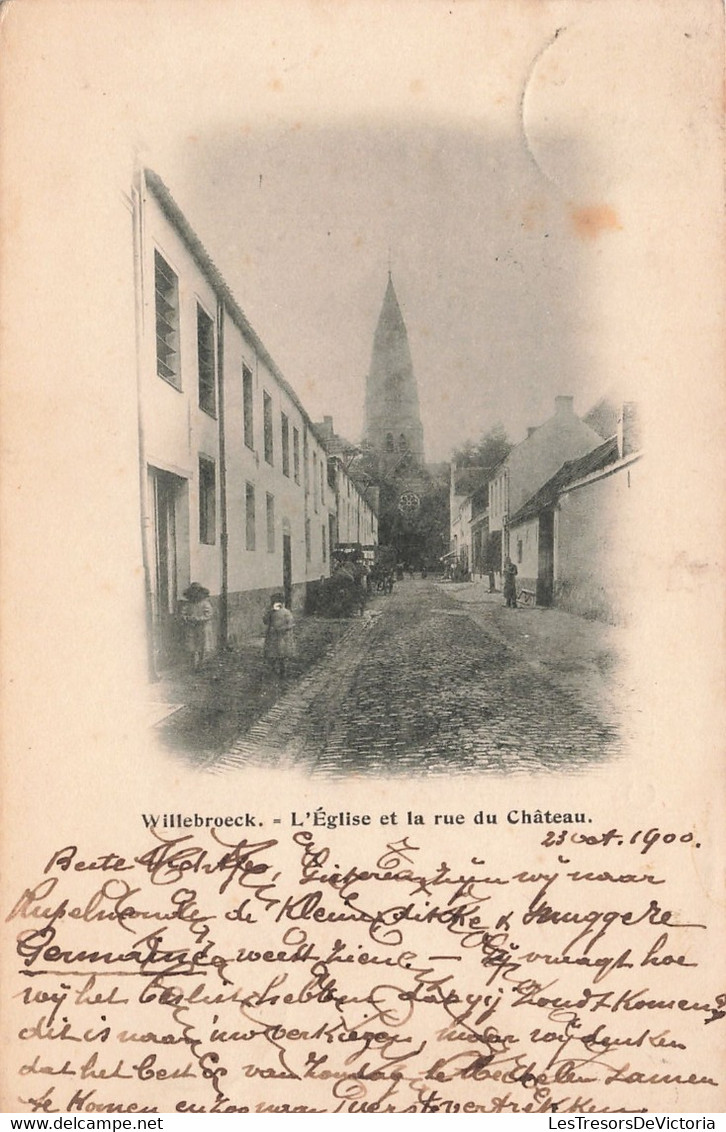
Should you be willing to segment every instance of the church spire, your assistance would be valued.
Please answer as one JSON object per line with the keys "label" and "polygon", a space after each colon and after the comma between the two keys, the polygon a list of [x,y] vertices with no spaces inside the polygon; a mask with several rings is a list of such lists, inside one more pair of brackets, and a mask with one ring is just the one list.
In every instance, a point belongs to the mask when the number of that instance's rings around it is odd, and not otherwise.
{"label": "church spire", "polygon": [[418,396],[406,327],[394,287],[389,259],[388,279],[381,310],[375,332],[369,373],[367,378],[365,439],[387,463],[398,463],[407,452],[418,465],[424,463],[423,430],[420,419]]}

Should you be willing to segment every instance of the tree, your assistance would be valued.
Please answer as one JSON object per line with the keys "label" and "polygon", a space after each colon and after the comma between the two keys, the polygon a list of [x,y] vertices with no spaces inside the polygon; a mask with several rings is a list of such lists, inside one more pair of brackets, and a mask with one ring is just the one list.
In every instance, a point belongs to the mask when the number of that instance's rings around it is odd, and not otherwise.
{"label": "tree", "polygon": [[476,442],[469,440],[452,453],[452,461],[459,468],[475,467],[492,472],[498,464],[504,460],[511,450],[512,446],[502,425],[496,424]]}
{"label": "tree", "polygon": [[452,463],[456,470],[456,488],[458,494],[467,495],[483,487],[490,479],[495,469],[507,456],[511,450],[512,446],[502,425],[496,424],[476,442],[469,440],[452,452]]}

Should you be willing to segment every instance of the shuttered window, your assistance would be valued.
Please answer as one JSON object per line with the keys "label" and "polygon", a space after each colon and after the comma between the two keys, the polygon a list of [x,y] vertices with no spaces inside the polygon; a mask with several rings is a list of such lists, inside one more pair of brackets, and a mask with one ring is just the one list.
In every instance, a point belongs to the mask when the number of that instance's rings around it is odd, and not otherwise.
{"label": "shuttered window", "polygon": [[199,534],[200,542],[204,544],[214,544],[216,540],[216,469],[215,462],[208,458],[199,456]]}
{"label": "shuttered window", "polygon": [[179,297],[177,276],[157,250],[155,256],[155,294],[157,374],[180,390],[181,387],[179,360]]}
{"label": "shuttered window", "polygon": [[199,407],[211,416],[216,416],[216,375],[214,322],[201,306],[197,304],[197,347],[198,369],[198,393]]}

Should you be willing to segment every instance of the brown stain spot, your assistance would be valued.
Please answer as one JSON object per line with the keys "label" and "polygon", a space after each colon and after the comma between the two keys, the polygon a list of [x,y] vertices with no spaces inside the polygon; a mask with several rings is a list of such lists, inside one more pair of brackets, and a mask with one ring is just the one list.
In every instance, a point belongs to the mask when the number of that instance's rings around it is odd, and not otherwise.
{"label": "brown stain spot", "polygon": [[448,392],[442,392],[440,399],[441,403],[447,403],[450,399]]}
{"label": "brown stain spot", "polygon": [[415,95],[422,94],[425,89],[424,84],[422,79],[416,79],[411,82],[409,87],[410,93]]}
{"label": "brown stain spot", "polygon": [[283,82],[278,78],[274,78],[276,79],[271,80],[268,85],[270,90],[276,93],[282,92],[283,88]]}
{"label": "brown stain spot", "polygon": [[623,230],[617,214],[611,206],[606,204],[578,208],[570,207],[570,219],[576,233],[582,240],[596,240],[602,233]]}
{"label": "brown stain spot", "polygon": [[525,231],[532,231],[539,226],[544,211],[542,201],[535,199],[528,202],[523,209],[522,218],[522,226]]}
{"label": "brown stain spot", "polygon": [[353,241],[353,246],[356,250],[363,246],[364,240],[361,235],[357,235]]}
{"label": "brown stain spot", "polygon": [[294,123],[293,128],[292,126],[293,131],[300,131],[303,127],[303,123],[300,121],[298,121]]}

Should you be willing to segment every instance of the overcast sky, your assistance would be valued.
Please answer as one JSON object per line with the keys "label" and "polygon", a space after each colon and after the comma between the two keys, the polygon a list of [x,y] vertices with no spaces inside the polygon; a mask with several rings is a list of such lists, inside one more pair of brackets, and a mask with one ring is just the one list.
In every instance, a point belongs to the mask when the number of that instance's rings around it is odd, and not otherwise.
{"label": "overcast sky", "polygon": [[[299,40],[272,49],[268,84],[274,119],[260,124],[248,114],[242,90],[222,122],[180,134],[178,150],[159,171],[177,195],[266,344],[314,417],[333,414],[337,428],[354,441],[361,436],[365,380],[390,257],[395,285],[408,328],[429,459],[447,458],[452,447],[502,421],[514,439],[549,415],[555,394],[572,392],[582,413],[605,390],[588,341],[587,248],[574,236],[566,209],[577,196],[584,154],[575,137],[561,133],[529,110],[533,140],[526,138],[519,115],[528,74],[558,26],[554,9],[527,28],[513,6],[499,6],[500,20],[450,12],[445,4],[419,5],[420,21],[411,14],[402,37],[379,5],[368,6],[367,36],[354,43],[333,26],[323,51],[333,54],[320,88],[320,104],[311,110],[297,80],[308,59]],[[566,154],[565,190],[543,173],[527,144]]]}
{"label": "overcast sky", "polygon": [[[710,107],[688,88],[699,79],[699,48],[710,34],[710,5],[669,0],[665,22],[661,0],[345,0],[113,0],[33,1],[20,22],[32,62],[24,74],[24,111],[47,127],[58,186],[72,165],[116,163],[119,185],[129,185],[133,151],[163,178],[277,362],[315,419],[330,413],[341,432],[356,441],[362,432],[365,379],[390,256],[394,281],[409,333],[429,460],[447,458],[451,448],[501,422],[515,441],[551,414],[555,395],[573,393],[580,414],[612,387],[635,397],[675,364],[652,311],[668,315],[676,253],[660,239],[689,241],[688,232],[674,233],[667,211],[679,216],[679,199],[699,178],[678,163],[678,141]],[[66,103],[74,107],[66,122],[55,118]]]}

